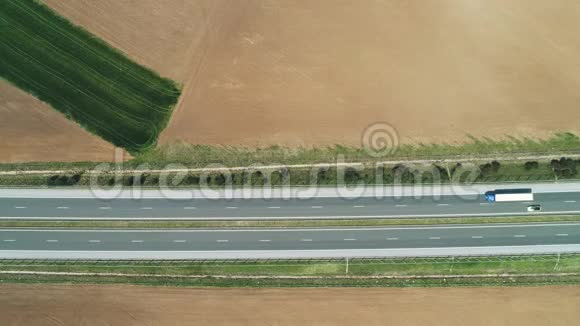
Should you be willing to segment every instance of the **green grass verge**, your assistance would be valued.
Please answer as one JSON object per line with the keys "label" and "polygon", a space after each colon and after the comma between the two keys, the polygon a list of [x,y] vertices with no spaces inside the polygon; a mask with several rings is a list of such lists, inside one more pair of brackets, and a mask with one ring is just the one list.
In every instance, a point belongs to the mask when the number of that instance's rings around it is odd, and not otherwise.
{"label": "green grass verge", "polygon": [[253,164],[303,164],[336,162],[339,158],[347,162],[359,162],[417,159],[447,159],[457,157],[507,156],[511,154],[530,155],[549,155],[555,153],[561,154],[569,152],[578,153],[580,146],[580,137],[571,132],[562,132],[545,139],[518,138],[509,136],[502,139],[478,138],[467,136],[467,141],[463,143],[447,144],[400,144],[395,152],[375,160],[361,147],[338,145],[327,147],[309,147],[289,148],[278,146],[259,148],[195,145],[180,143],[153,148],[136,156],[129,164],[135,166],[142,164],[148,164],[153,167],[160,167],[170,163],[178,163],[190,167],[205,167],[210,164],[218,163],[227,166],[247,166]]}
{"label": "green grass verge", "polygon": [[146,229],[197,228],[274,228],[311,227],[363,227],[436,225],[473,224],[524,223],[574,222],[580,222],[580,216],[533,216],[511,217],[477,217],[455,218],[428,218],[386,219],[355,219],[333,220],[289,220],[267,221],[5,221],[0,221],[0,227],[8,228],[12,227],[19,228],[112,228]]}
{"label": "green grass verge", "polygon": [[[580,273],[580,255],[576,254],[558,255],[512,256],[438,258],[366,259],[334,260],[222,261],[60,261],[0,260],[0,271],[75,273],[89,273],[98,275],[58,275],[0,274],[0,282],[40,283],[44,282],[141,284],[181,286],[291,287],[310,286],[347,286],[362,287],[385,286],[467,286],[557,284],[576,284],[580,282],[580,276],[574,274]],[[121,274],[113,276],[104,273]]]}
{"label": "green grass verge", "polygon": [[[255,164],[262,164],[266,165],[279,164],[289,165],[296,164],[329,163],[336,162],[339,158],[346,162],[370,162],[396,160],[423,159],[435,159],[474,158],[491,156],[500,158],[504,157],[546,155],[564,156],[568,154],[578,154],[580,147],[580,137],[569,132],[555,134],[547,139],[538,139],[507,137],[495,140],[486,138],[478,139],[471,136],[465,143],[455,144],[406,144],[399,146],[397,150],[388,156],[377,158],[370,157],[362,148],[358,147],[337,145],[328,147],[309,147],[289,148],[276,146],[257,148],[178,144],[159,146],[137,154],[134,159],[122,164],[122,168],[131,169],[146,163],[150,168],[162,168],[168,164],[180,164],[184,167],[193,168],[204,168],[211,164],[218,164],[229,167],[244,166]],[[82,170],[91,169],[98,163],[84,162],[33,162],[29,163],[10,163],[0,164],[0,170],[5,171],[28,170]]]}
{"label": "green grass verge", "polygon": [[65,20],[39,1],[33,0],[2,0],[0,4],[0,50],[2,57],[0,64],[0,76],[55,108],[90,131],[112,143],[133,152],[146,150],[156,143],[159,134],[165,126],[181,92],[174,82],[160,77],[154,72],[135,63],[119,52],[89,33]]}

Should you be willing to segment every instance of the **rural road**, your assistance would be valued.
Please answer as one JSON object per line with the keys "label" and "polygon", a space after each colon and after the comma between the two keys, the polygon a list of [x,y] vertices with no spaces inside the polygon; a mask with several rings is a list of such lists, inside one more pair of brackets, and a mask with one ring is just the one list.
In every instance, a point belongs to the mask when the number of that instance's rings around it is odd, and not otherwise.
{"label": "rural road", "polygon": [[[488,185],[465,189],[423,189],[419,190],[407,187],[405,191],[387,190],[385,195],[380,198],[371,195],[376,189],[369,189],[361,195],[351,198],[324,189],[311,196],[295,196],[283,197],[278,194],[269,194],[270,199],[263,199],[263,194],[238,194],[226,200],[226,195],[211,197],[212,195],[194,194],[190,191],[180,191],[171,193],[170,199],[154,191],[143,191],[136,200],[130,193],[98,199],[86,190],[18,189],[0,189],[0,219],[39,220],[156,220],[167,219],[190,220],[229,220],[371,218],[424,217],[508,216],[529,215],[526,209],[530,203],[521,202],[503,203],[488,203],[483,200],[482,192],[493,189],[514,187],[514,185]],[[531,187],[536,192],[534,204],[541,204],[543,209],[542,214],[580,214],[580,184],[557,184],[520,185],[516,187]]]}
{"label": "rural road", "polygon": [[5,229],[0,230],[0,258],[72,258],[147,259],[222,258],[265,258],[406,256],[453,255],[546,252],[565,252],[580,251],[580,224],[563,224],[449,226],[329,229],[191,230],[51,230]]}

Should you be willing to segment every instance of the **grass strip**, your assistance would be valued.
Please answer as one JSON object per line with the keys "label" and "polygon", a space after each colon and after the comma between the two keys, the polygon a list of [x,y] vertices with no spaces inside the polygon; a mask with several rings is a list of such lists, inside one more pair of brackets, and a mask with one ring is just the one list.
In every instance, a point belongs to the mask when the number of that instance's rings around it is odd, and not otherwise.
{"label": "grass strip", "polygon": [[425,218],[361,219],[307,220],[247,221],[180,221],[176,220],[170,221],[27,221],[17,220],[13,221],[5,220],[0,221],[0,227],[7,228],[81,228],[85,229],[98,228],[142,229],[203,228],[281,228],[304,227],[370,227],[393,226],[405,226],[470,224],[529,223],[574,222],[580,222],[580,215],[549,215],[545,216],[537,215],[536,216],[504,217]]}
{"label": "grass strip", "polygon": [[[393,286],[399,287],[450,286],[526,285],[565,284],[580,284],[580,254],[564,254],[557,255],[458,257],[421,258],[325,260],[187,261],[80,261],[0,260],[0,271],[14,271],[14,274],[0,274],[0,282],[37,283],[103,283],[183,286],[258,287],[346,286],[353,287],[370,287]],[[88,273],[91,275],[50,275],[32,274],[32,272],[75,273]]]}
{"label": "grass strip", "polygon": [[[403,144],[390,154],[379,158],[373,158],[361,147],[339,145],[324,147],[304,147],[294,148],[275,146],[258,148],[204,145],[177,144],[158,146],[139,153],[130,161],[121,163],[123,169],[132,169],[147,163],[150,169],[162,168],[169,164],[179,164],[187,168],[202,168],[217,164],[229,167],[241,166],[285,164],[284,165],[325,163],[341,161],[348,162],[378,162],[394,160],[423,160],[484,159],[488,158],[501,160],[522,157],[554,156],[557,158],[571,154],[580,154],[580,137],[570,132],[562,132],[545,139],[536,139],[512,137],[508,136],[501,139],[477,138],[469,136],[467,142],[455,144]],[[27,163],[8,163],[0,164],[0,171],[35,170],[85,170],[92,169],[99,163],[83,162],[29,162]]]}

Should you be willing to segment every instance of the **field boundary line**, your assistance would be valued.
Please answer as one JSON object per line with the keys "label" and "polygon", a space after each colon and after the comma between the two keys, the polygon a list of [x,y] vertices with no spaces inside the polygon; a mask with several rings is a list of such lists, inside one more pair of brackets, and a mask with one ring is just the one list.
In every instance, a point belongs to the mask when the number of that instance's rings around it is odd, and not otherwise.
{"label": "field boundary line", "polygon": [[529,277],[555,277],[580,276],[580,273],[538,273],[518,274],[512,273],[490,274],[477,274],[455,275],[451,274],[421,275],[371,275],[367,276],[355,275],[333,275],[323,276],[319,275],[309,276],[274,275],[270,276],[266,275],[223,275],[201,274],[191,275],[193,274],[148,274],[126,273],[103,273],[81,272],[58,272],[36,271],[0,271],[0,275],[27,275],[50,276],[82,276],[105,277],[137,277],[160,278],[190,278],[194,279],[199,278],[232,279],[294,279],[298,280],[303,279],[443,279],[466,279],[489,278]]}

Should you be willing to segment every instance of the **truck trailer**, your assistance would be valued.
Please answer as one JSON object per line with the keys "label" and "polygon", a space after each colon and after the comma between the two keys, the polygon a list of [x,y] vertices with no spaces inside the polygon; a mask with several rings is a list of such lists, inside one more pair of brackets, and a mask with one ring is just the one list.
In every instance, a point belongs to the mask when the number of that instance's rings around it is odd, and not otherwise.
{"label": "truck trailer", "polygon": [[531,189],[498,189],[493,191],[489,191],[484,194],[485,200],[489,202],[528,202],[534,200],[534,195]]}

